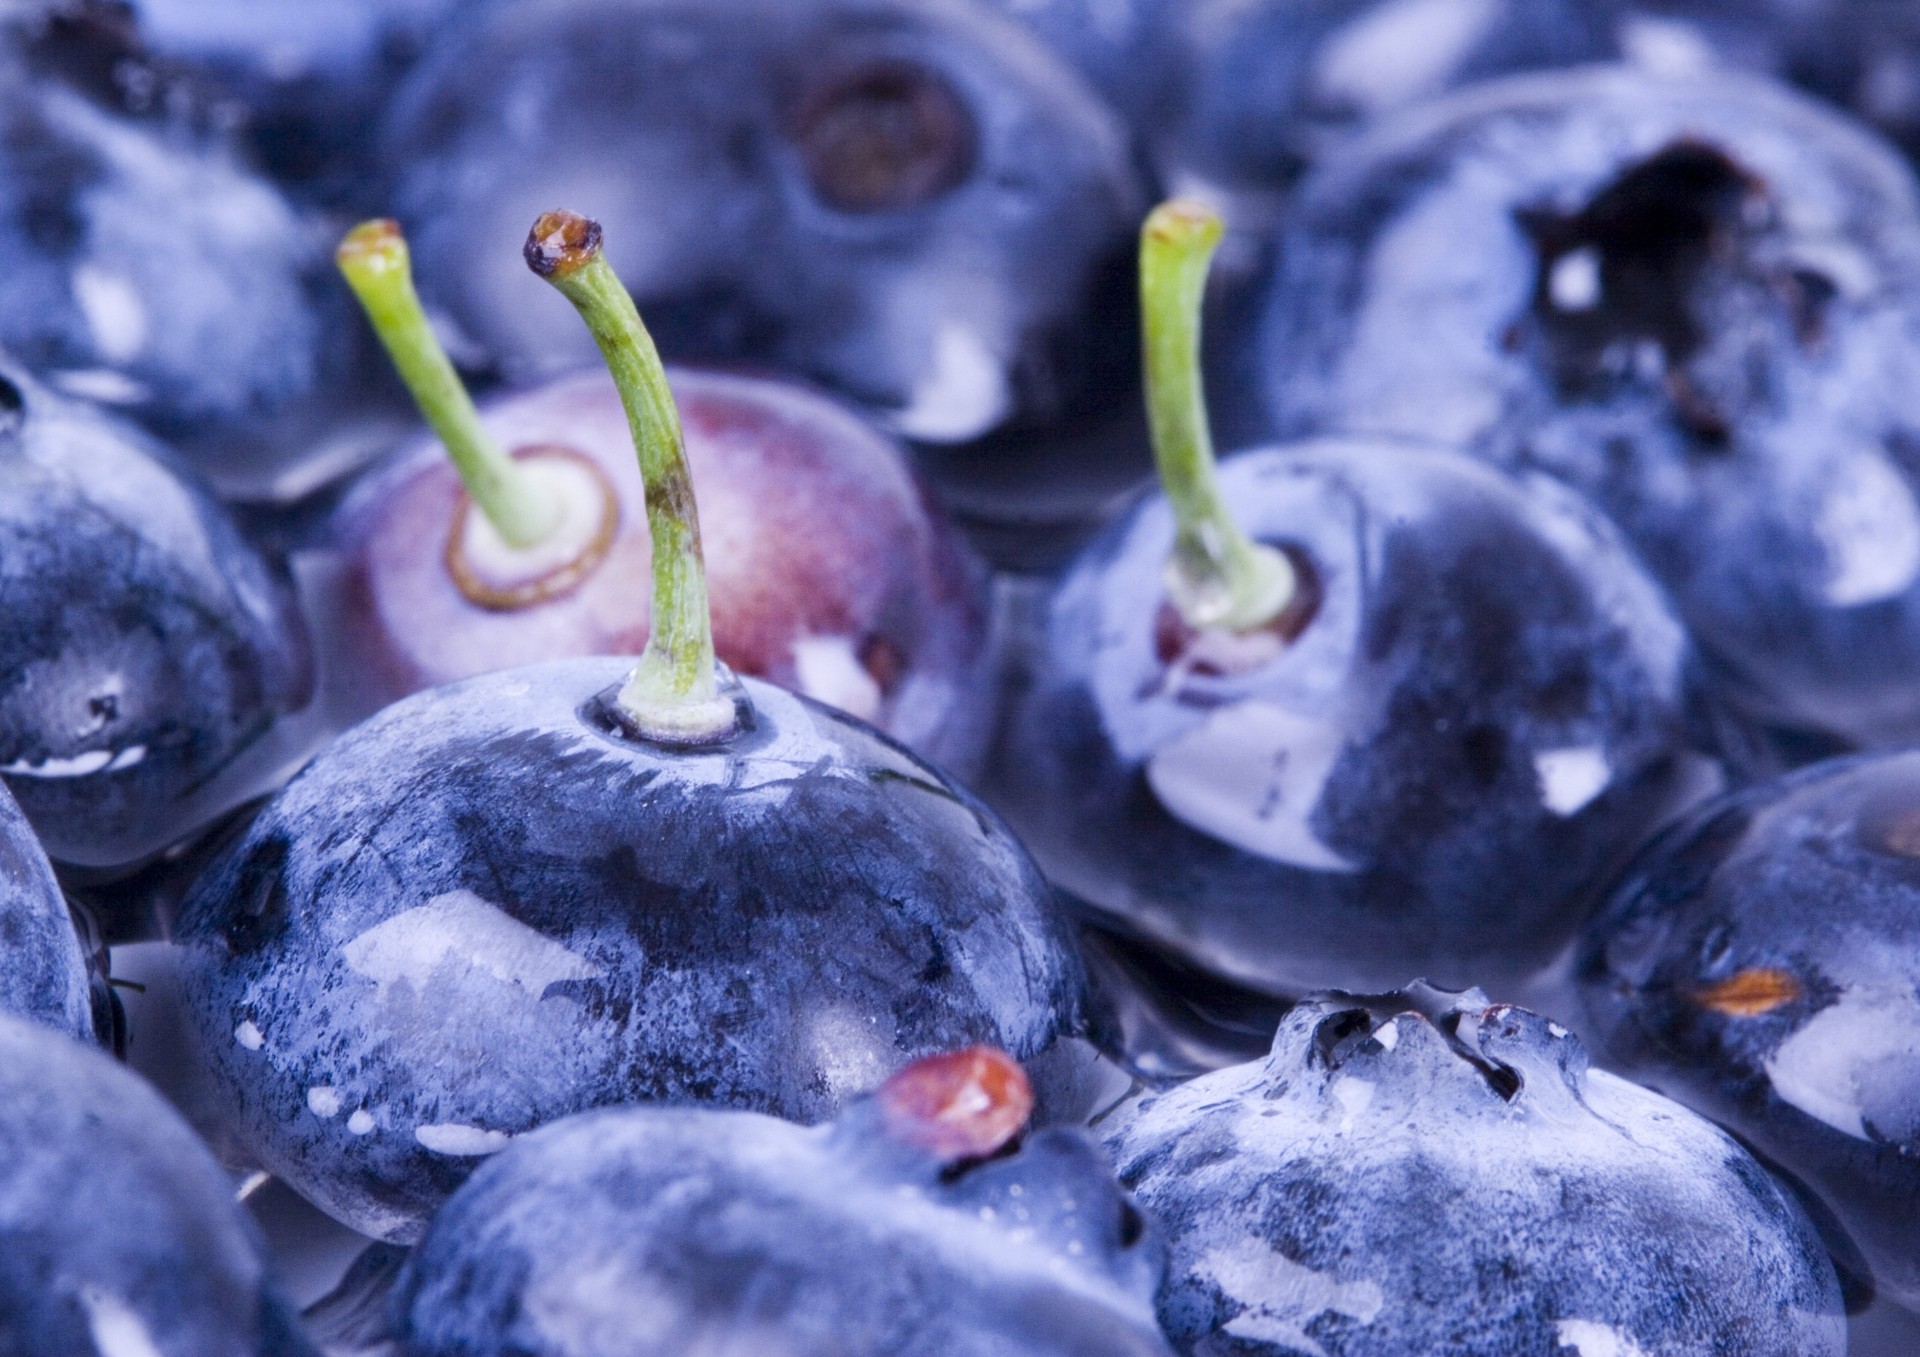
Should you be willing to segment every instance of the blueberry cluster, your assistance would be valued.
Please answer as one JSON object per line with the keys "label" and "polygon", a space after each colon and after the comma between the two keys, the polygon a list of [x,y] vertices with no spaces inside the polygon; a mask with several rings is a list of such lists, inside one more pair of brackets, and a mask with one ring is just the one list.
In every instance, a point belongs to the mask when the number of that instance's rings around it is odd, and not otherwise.
{"label": "blueberry cluster", "polygon": [[1920,14],[1905,0],[23,0],[0,17],[0,946],[0,1357],[1901,1357],[1920,1349]]}

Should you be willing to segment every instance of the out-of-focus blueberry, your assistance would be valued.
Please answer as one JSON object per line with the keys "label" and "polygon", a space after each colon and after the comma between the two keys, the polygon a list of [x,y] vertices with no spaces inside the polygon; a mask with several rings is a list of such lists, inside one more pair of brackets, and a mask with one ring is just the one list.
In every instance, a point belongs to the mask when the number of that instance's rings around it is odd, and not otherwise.
{"label": "out-of-focus blueberry", "polygon": [[[959,777],[979,765],[997,712],[999,664],[990,636],[985,574],[909,467],[899,446],[841,404],[793,381],[677,368],[671,376],[700,509],[718,658],[737,672],[767,679],[864,719]],[[474,512],[438,440],[428,434],[353,488],[334,523],[348,561],[347,601],[333,645],[348,660],[365,712],[418,689],[537,659],[640,652],[650,630],[650,595],[631,584],[646,573],[650,550],[642,485],[626,413],[604,368],[503,397],[486,408],[483,420],[501,447],[576,454],[601,473],[617,514],[603,555],[579,584],[520,607],[482,607],[451,570],[450,534]]]}
{"label": "out-of-focus blueberry", "polygon": [[17,1357],[317,1357],[267,1272],[260,1241],[233,1199],[232,1185],[200,1141],[158,1093],[106,1056],[52,1032],[0,1014],[0,1350]]}
{"label": "out-of-focus blueberry", "polygon": [[1511,982],[1544,965],[1575,935],[1605,879],[1662,820],[1690,777],[1680,715],[1687,643],[1664,598],[1598,512],[1543,476],[1516,484],[1463,457],[1379,440],[1331,440],[1239,454],[1219,466],[1224,498],[1247,533],[1288,553],[1303,585],[1275,627],[1248,635],[1188,631],[1165,599],[1164,572],[1175,528],[1164,496],[1144,496],[1079,558],[1051,600],[1029,690],[1019,699],[1000,760],[997,794],[1052,879],[1125,928],[1182,957],[1269,993],[1296,994],[1332,983],[1379,989],[1412,971]]}
{"label": "out-of-focus blueberry", "polygon": [[1182,1352],[1391,1357],[1444,1352],[1467,1357],[1736,1352],[1752,1357],[1837,1357],[1847,1349],[1839,1286],[1814,1230],[1792,1196],[1726,1134],[1664,1098],[1587,1067],[1585,1051],[1567,1030],[1522,1009],[1418,987],[1378,998],[1319,995],[1288,1015],[1266,1060],[1219,1071],[1118,1109],[1106,1134],[1118,1170],[1168,1236],[1169,1278],[1160,1295],[1160,1318]]}
{"label": "out-of-focus blueberry", "polygon": [[1848,110],[1904,147],[1910,156],[1920,153],[1920,11],[1906,0],[1626,0],[1619,21],[1621,53],[1627,60],[1661,74],[1691,76],[1716,69],[1740,70],[1779,78]]}
{"label": "out-of-focus blueberry", "polygon": [[1578,485],[1618,522],[1668,589],[1706,656],[1720,697],[1750,721],[1872,745],[1906,743],[1920,726],[1920,511],[1913,458],[1920,441],[1920,213],[1909,168],[1850,122],[1786,91],[1733,77],[1672,81],[1606,69],[1495,82],[1404,116],[1305,184],[1281,249],[1263,340],[1268,394],[1283,430],[1340,429],[1444,438],[1508,468],[1544,470]]}
{"label": "out-of-focus blueberry", "polygon": [[560,298],[530,295],[519,252],[527,221],[561,200],[577,203],[623,242],[622,273],[668,358],[762,362],[810,378],[873,409],[906,436],[933,443],[962,443],[1011,422],[1056,422],[1072,409],[1103,408],[1135,360],[1125,328],[1089,322],[1098,288],[1130,282],[1124,267],[1141,198],[1120,123],[1076,77],[1016,26],[957,0],[566,0],[556,4],[495,7],[446,35],[401,90],[384,129],[382,159],[395,173],[391,204],[414,240],[422,293],[464,338],[463,361],[492,362],[516,379],[552,373],[591,358],[590,340]]}
{"label": "out-of-focus blueberry", "polygon": [[0,247],[10,261],[7,286],[0,290],[0,344],[67,393],[114,405],[235,484],[251,484],[304,450],[328,417],[318,407],[319,393],[345,390],[360,346],[328,271],[323,236],[267,182],[240,163],[224,135],[167,115],[165,107],[142,115],[99,100],[64,69],[47,74],[32,42],[21,57],[11,42],[0,45]]}
{"label": "out-of-focus blueberry", "polygon": [[1088,1019],[1084,971],[1035,867],[999,822],[970,796],[868,726],[766,684],[745,680],[756,713],[752,730],[711,751],[666,750],[612,733],[598,696],[622,680],[632,661],[583,658],[491,674],[407,698],[341,738],[297,776],[196,886],[182,909],[183,977],[199,1039],[243,1139],[270,1170],[339,1219],[385,1239],[408,1240],[481,1159],[550,1119],[598,1105],[645,1100],[714,1103],[818,1122],[915,1055],[988,1041],[1029,1060],[1067,1062]]}
{"label": "out-of-focus blueberry", "polygon": [[1454,89],[1500,75],[1609,59],[1615,51],[1614,0],[1196,0],[1177,21],[1181,78],[1162,152],[1174,171],[1226,189],[1285,189],[1308,167],[1373,121]]}
{"label": "out-of-focus blueberry", "polygon": [[213,81],[224,96],[238,103],[239,130],[261,161],[281,182],[300,195],[377,210],[378,202],[367,203],[376,173],[373,145],[378,113],[396,83],[426,47],[435,28],[456,11],[487,0],[337,0],[321,5],[299,0],[136,0],[139,49]]}
{"label": "out-of-focus blueberry", "polygon": [[1084,1131],[1037,1131],[1016,1148],[985,1159],[903,1144],[875,1103],[861,1103],[832,1125],[806,1129],[753,1113],[687,1108],[611,1108],[570,1118],[535,1133],[485,1166],[449,1201],[406,1266],[395,1307],[406,1357],[676,1357],[687,1352],[787,1357],[826,1352],[847,1357],[1163,1357],[1168,1352],[1150,1308],[1162,1254]]}
{"label": "out-of-focus blueberry", "polygon": [[1169,23],[1191,8],[1190,0],[975,0],[1025,26],[1080,74],[1144,136],[1152,136],[1153,122],[1165,99],[1175,48],[1166,30]]}
{"label": "out-of-focus blueberry", "polygon": [[0,621],[0,772],[54,859],[99,868],[129,863],[187,832],[221,773],[284,713],[305,703],[312,682],[306,636],[283,580],[247,542],[213,496],[163,448],[118,419],[44,389],[11,360],[0,359],[0,575],[8,600]]}
{"label": "out-of-focus blueberry", "polygon": [[1725,1124],[1812,1189],[1842,1231],[1837,1257],[1900,1304],[1920,1309],[1920,753],[1864,756],[1820,764],[1706,804],[1644,854],[1585,936],[1578,973],[1599,1046],[1621,1069]]}

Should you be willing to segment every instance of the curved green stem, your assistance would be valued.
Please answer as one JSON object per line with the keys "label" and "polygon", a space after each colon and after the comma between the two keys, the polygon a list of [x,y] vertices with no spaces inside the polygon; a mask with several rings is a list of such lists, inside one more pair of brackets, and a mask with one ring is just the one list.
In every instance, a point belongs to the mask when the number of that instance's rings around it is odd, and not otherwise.
{"label": "curved green stem", "polygon": [[1289,604],[1296,587],[1294,570],[1284,554],[1252,541],[1229,514],[1219,488],[1203,393],[1199,356],[1202,300],[1210,264],[1224,229],[1218,215],[1202,205],[1176,200],[1159,205],[1147,218],[1141,235],[1140,278],[1148,414],[1159,474],[1175,515],[1176,537],[1165,575],[1170,599],[1190,627],[1251,631],[1272,623]]}
{"label": "curved green stem", "polygon": [[721,691],[713,641],[697,512],[680,420],[659,355],[627,290],[602,255],[600,225],[570,212],[549,212],[536,221],[523,251],[530,267],[563,294],[580,312],[610,369],[625,408],[642,475],[651,543],[653,579],[652,617],[647,646],[617,700],[623,714],[641,735],[671,743],[710,743],[729,738],[740,726],[735,698]]}
{"label": "curved green stem", "polygon": [[559,504],[494,442],[484,429],[472,401],[430,327],[413,285],[408,247],[396,222],[382,219],[364,222],[344,236],[335,258],[421,412],[446,449],[468,493],[502,539],[515,549],[537,545],[557,526],[562,516]]}

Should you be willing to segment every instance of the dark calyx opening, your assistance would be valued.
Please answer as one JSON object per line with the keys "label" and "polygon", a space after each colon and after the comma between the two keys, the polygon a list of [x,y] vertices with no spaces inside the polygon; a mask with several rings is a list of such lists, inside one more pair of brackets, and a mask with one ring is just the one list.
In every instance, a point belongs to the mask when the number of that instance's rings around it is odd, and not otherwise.
{"label": "dark calyx opening", "polygon": [[1485,996],[1477,990],[1450,992],[1417,981],[1404,990],[1375,995],[1355,995],[1335,990],[1306,1000],[1330,1009],[1313,1030],[1313,1054],[1327,1069],[1338,1070],[1365,1042],[1380,1046],[1373,1033],[1385,1021],[1409,1013],[1424,1019],[1445,1038],[1454,1054],[1477,1070],[1494,1092],[1505,1101],[1512,1102],[1523,1086],[1522,1076],[1510,1066],[1490,1060],[1459,1034],[1463,1019],[1483,1013],[1489,1008]]}
{"label": "dark calyx opening", "polygon": [[1569,215],[1549,209],[1523,210],[1517,219],[1535,244],[1539,261],[1529,320],[1514,328],[1516,346],[1537,326],[1558,388],[1567,397],[1588,396],[1625,378],[1662,382],[1677,422],[1702,445],[1715,449],[1729,443],[1734,418],[1751,395],[1690,366],[1734,328],[1729,319],[1753,312],[1756,297],[1803,344],[1819,341],[1824,306],[1835,293],[1831,281],[1807,271],[1753,265],[1750,241],[1769,224],[1764,184],[1713,145],[1683,138],[1625,171],[1580,210]]}
{"label": "dark calyx opening", "polygon": [[815,82],[800,98],[789,121],[788,134],[815,194],[828,206],[850,214],[900,210],[930,202],[961,184],[972,172],[977,156],[977,134],[972,114],[950,83],[930,68],[905,60],[884,60],[838,70]]}
{"label": "dark calyx opening", "polygon": [[5,432],[18,424],[23,416],[26,402],[24,393],[19,386],[4,376],[0,376],[0,432]]}

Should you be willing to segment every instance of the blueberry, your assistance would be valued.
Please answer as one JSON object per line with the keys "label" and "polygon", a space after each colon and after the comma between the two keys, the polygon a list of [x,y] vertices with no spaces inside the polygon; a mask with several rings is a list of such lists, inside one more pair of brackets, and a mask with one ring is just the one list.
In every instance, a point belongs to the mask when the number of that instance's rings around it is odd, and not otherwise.
{"label": "blueberry", "polygon": [[0,786],[0,1012],[34,1019],[86,1040],[95,1036],[88,966],[65,901],[48,860],[13,797]]}
{"label": "blueberry", "polygon": [[1106,1133],[1120,1175],[1168,1235],[1169,1273],[1158,1306],[1169,1335],[1183,1352],[1364,1357],[1443,1352],[1469,1357],[1576,1352],[1590,1356],[1644,1353],[1842,1354],[1847,1342],[1838,1284],[1813,1228],[1792,1197],[1727,1135],[1660,1096],[1588,1067],[1584,1049],[1567,1030],[1520,1009],[1421,987],[1372,999],[1335,993],[1304,1001],[1283,1022],[1270,1055],[1121,1107]]}
{"label": "blueberry", "polygon": [[406,1239],[481,1157],[547,1120],[595,1105],[644,1099],[715,1102],[815,1122],[913,1056],[970,1041],[992,1041],[1027,1059],[1046,1052],[1078,1026],[1083,978],[1036,871],[1006,831],[967,794],[865,726],[764,684],[746,681],[758,719],[751,733],[710,753],[678,753],[615,734],[595,701],[632,663],[591,658],[493,674],[408,698],[342,738],[291,782],[186,900],[178,932],[197,1032],[260,1161],[328,1211],[371,1234]]}
{"label": "blueberry", "polygon": [[1166,1357],[1149,1301],[1159,1274],[1158,1249],[1083,1131],[1041,1130],[1014,1146],[1020,1118],[1000,1115],[1022,1088],[995,1088],[1015,1066],[998,1052],[969,1051],[920,1061],[829,1126],[805,1129],[752,1113],[688,1108],[626,1108],[587,1113],[540,1130],[487,1164],[451,1199],[405,1267],[395,1308],[406,1356],[651,1357],[686,1353],[834,1353],[838,1357]]}
{"label": "blueberry", "polygon": [[1841,1261],[1865,1272],[1884,1294],[1907,1307],[1920,1307],[1920,864],[1920,755],[1908,752],[1829,761],[1707,803],[1642,856],[1583,940],[1578,974],[1601,1048],[1620,1068],[1723,1123],[1811,1188],[1838,1224]]}
{"label": "blueberry", "polygon": [[218,778],[286,712],[305,702],[310,684],[306,637],[282,579],[249,544],[210,493],[158,444],[116,419],[42,388],[12,361],[0,359],[0,559],[8,602],[0,626],[0,772],[54,859],[103,868],[149,855],[217,810]]}
{"label": "blueberry", "polygon": [[67,1357],[81,1352],[106,1357],[317,1357],[266,1271],[260,1240],[234,1202],[231,1184],[202,1144],[156,1092],[102,1054],[12,1017],[0,1015],[0,1350],[16,1357]]}
{"label": "blueberry", "polygon": [[1507,468],[1545,470],[1580,487],[1619,523],[1674,599],[1710,662],[1718,699],[1747,721],[1872,745],[1904,743],[1920,731],[1920,514],[1911,455],[1919,444],[1920,216],[1910,172],[1894,155],[1840,118],[1786,92],[1729,77],[1669,83],[1619,70],[1499,81],[1409,115],[1303,186],[1297,215],[1283,235],[1264,341],[1269,396],[1283,430],[1335,428],[1445,438]]}
{"label": "blueberry", "polygon": [[1241,636],[1189,629],[1168,601],[1163,575],[1175,518],[1163,496],[1141,497],[1070,569],[1052,600],[1030,690],[1016,707],[1002,760],[1005,808],[1054,881],[1163,948],[1268,992],[1296,993],[1335,981],[1380,988],[1410,970],[1512,981],[1547,962],[1576,932],[1605,877],[1659,822],[1686,779],[1680,703],[1687,644],[1663,597],[1594,509],[1542,477],[1514,484],[1459,456],[1360,438],[1243,452],[1220,465],[1222,496],[1251,537],[1283,548],[1304,581],[1294,607],[1270,629]]}
{"label": "blueberry", "polygon": [[253,485],[306,446],[288,427],[321,428],[320,392],[349,380],[355,354],[335,340],[354,331],[328,319],[323,293],[325,258],[310,224],[273,187],[242,164],[224,136],[162,116],[140,116],[100,102],[63,76],[41,73],[10,49],[0,53],[0,242],[10,262],[7,288],[0,295],[0,343],[62,390],[116,405],[236,484]]}
{"label": "blueberry", "polygon": [[[756,680],[740,681],[716,661],[696,500],[678,412],[658,352],[604,253],[599,223],[559,210],[534,222],[524,259],[580,312],[612,370],[638,458],[652,541],[651,627],[639,661],[578,659],[490,674],[406,698],[339,739],[290,783],[196,885],[181,914],[183,988],[241,1137],[284,1180],[343,1221],[389,1240],[408,1240],[479,1159],[546,1121],[593,1106],[639,1100],[702,1101],[815,1122],[916,1054],[984,1040],[1057,1068],[1063,1093],[1088,1070],[1069,1038],[1086,1029],[1085,976],[1038,872],[1008,833],[971,796],[866,725]],[[466,445],[476,465],[512,469],[497,453]]]}
{"label": "blueberry", "polygon": [[670,358],[751,361],[810,378],[879,412],[903,434],[936,443],[962,442],[1009,422],[1050,422],[1072,407],[1106,407],[1113,327],[1084,327],[1080,319],[1112,258],[1122,258],[1139,194],[1122,127],[1086,88],[1019,29],[969,6],[876,0],[727,0],[633,6],[623,0],[569,0],[562,4],[496,7],[450,31],[403,87],[383,132],[382,159],[397,171],[391,204],[417,243],[423,294],[456,324],[479,359],[521,379],[565,369],[591,354],[561,306],[524,306],[513,255],[529,218],[569,194],[592,194],[596,216],[635,247],[624,275]]}

